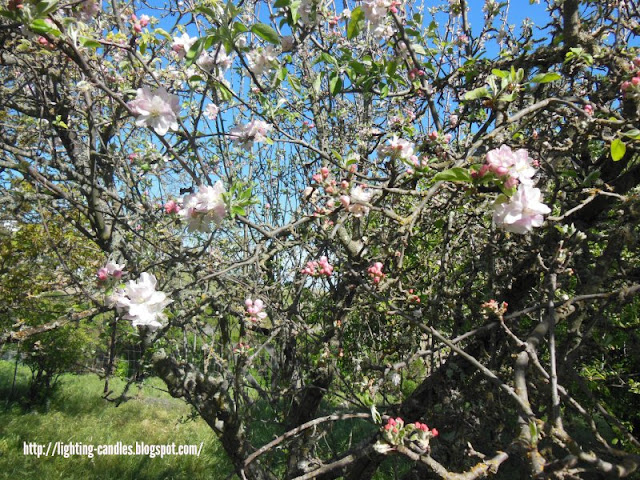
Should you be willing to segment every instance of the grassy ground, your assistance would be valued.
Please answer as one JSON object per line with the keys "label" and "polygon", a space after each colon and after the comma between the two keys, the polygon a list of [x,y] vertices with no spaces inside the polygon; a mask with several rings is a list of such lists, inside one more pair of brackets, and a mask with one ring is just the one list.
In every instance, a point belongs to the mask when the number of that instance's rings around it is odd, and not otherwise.
{"label": "grassy ground", "polygon": [[[65,375],[60,380],[60,385],[47,405],[27,410],[16,401],[7,401],[13,376],[13,364],[0,360],[0,477],[14,480],[83,479],[153,480],[168,479],[226,479],[231,471],[219,443],[209,428],[201,419],[187,420],[191,412],[186,404],[153,387],[162,387],[161,382],[152,379],[142,388],[132,387],[129,393],[135,398],[117,407],[101,398],[103,383],[94,375]],[[77,442],[96,445],[121,443],[133,445],[137,442],[148,444],[176,444],[203,445],[200,456],[170,456],[150,458],[146,456],[96,456],[90,458],[79,456],[66,458],[24,455],[23,442],[37,442],[41,444]],[[29,369],[20,368],[14,398],[25,392],[28,384]],[[123,383],[115,378],[111,383],[115,392],[122,391]]]}

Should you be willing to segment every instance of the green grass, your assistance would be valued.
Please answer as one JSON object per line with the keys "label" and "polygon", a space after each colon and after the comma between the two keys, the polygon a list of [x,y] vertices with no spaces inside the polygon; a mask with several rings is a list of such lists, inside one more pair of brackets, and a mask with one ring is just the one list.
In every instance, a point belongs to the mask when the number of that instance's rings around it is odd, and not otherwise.
{"label": "green grass", "polygon": [[[160,479],[227,479],[231,469],[219,442],[202,419],[188,420],[191,412],[188,405],[160,390],[164,385],[156,379],[147,380],[142,388],[132,387],[128,393],[136,398],[117,406],[100,398],[104,383],[94,375],[64,375],[60,380],[60,385],[46,405],[26,410],[14,399],[27,391],[29,371],[26,367],[20,367],[13,402],[7,402],[13,376],[13,364],[0,360],[0,478],[19,480],[24,479],[106,479],[131,480]],[[23,442],[54,443],[58,441],[98,445],[123,443],[133,445],[137,442],[148,444],[203,444],[200,456],[170,456],[150,458],[146,456],[109,456],[39,457],[24,455]],[[123,391],[124,382],[114,378],[110,384],[115,392]]]}

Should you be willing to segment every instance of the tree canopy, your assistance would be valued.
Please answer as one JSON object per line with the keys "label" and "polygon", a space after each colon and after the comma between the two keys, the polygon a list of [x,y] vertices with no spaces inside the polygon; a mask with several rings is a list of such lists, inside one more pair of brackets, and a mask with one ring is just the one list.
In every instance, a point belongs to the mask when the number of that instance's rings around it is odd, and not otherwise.
{"label": "tree canopy", "polygon": [[[218,434],[239,479],[420,478],[589,478],[630,476],[640,465],[639,447],[638,260],[640,97],[639,7],[637,1],[546,0],[525,2],[276,0],[184,2],[9,0],[0,11],[0,142],[2,291],[15,300],[31,269],[37,293],[64,290],[71,298],[62,311],[1,323],[0,342],[8,345],[73,322],[113,328],[113,332],[135,332],[144,349],[144,362]],[[511,24],[512,9],[530,10],[542,23]]]}

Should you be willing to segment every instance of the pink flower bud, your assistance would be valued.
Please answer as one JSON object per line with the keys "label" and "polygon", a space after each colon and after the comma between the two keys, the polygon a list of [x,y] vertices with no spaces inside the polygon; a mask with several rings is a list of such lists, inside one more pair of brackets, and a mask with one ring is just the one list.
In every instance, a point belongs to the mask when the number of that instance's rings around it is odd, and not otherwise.
{"label": "pink flower bud", "polygon": [[166,213],[169,214],[175,214],[179,212],[180,208],[178,204],[173,200],[169,200],[165,205],[164,208]]}
{"label": "pink flower bud", "polygon": [[108,278],[109,275],[107,269],[103,267],[97,271],[97,277],[99,282],[105,282]]}
{"label": "pink flower bud", "polygon": [[633,77],[631,81],[631,82],[633,86],[637,86],[640,85],[640,77]]}
{"label": "pink flower bud", "polygon": [[349,196],[347,195],[341,195],[339,198],[339,200],[344,208],[347,208],[350,204],[351,200]]}
{"label": "pink flower bud", "polygon": [[322,167],[320,170],[322,177],[326,179],[328,177],[329,173],[329,168],[327,167]]}

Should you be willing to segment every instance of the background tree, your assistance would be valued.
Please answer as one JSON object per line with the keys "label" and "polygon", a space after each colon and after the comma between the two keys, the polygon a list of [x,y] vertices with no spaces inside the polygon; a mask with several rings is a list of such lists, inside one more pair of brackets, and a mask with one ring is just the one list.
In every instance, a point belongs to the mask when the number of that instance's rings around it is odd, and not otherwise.
{"label": "background tree", "polygon": [[295,1],[149,5],[87,1],[65,5],[51,2],[11,1],[3,11],[1,149],[4,180],[29,182],[42,209],[64,220],[101,251],[99,272],[68,270],[68,276],[98,311],[114,310],[113,332],[137,330],[149,363],[174,396],[184,398],[219,435],[239,478],[370,478],[391,468],[406,478],[476,478],[495,472],[503,478],[587,478],[593,474],[623,477],[637,470],[636,355],[627,353],[637,341],[637,223],[639,70],[637,2],[546,1],[547,25],[509,25],[509,2],[484,2],[482,25],[471,25],[472,6],[463,0],[425,5],[376,0],[338,5],[331,2]]}

